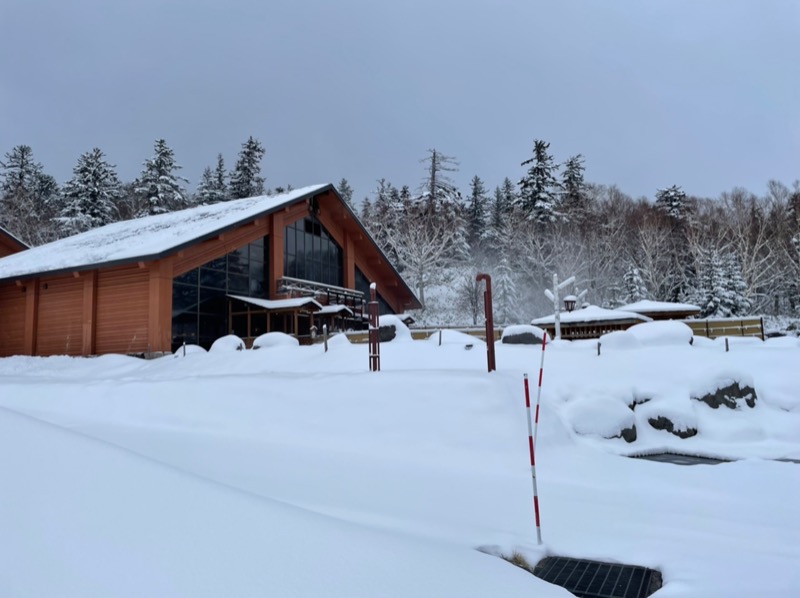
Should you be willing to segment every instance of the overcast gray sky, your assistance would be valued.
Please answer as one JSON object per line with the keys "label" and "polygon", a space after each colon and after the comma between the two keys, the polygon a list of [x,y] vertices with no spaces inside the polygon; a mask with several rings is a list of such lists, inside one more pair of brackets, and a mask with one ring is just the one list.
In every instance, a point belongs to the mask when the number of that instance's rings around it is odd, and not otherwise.
{"label": "overcast gray sky", "polygon": [[789,183],[800,176],[800,3],[795,0],[598,0],[594,1],[474,0],[286,0],[0,0],[0,155],[18,144],[32,145],[36,157],[61,183],[69,178],[78,156],[96,146],[103,150],[125,181],[137,176],[157,137],[166,138],[193,189],[202,171],[221,151],[230,167],[247,136],[259,137],[268,151],[262,166],[269,187],[350,180],[358,200],[373,190],[378,177],[415,187],[423,176],[419,161],[431,147],[458,158],[462,168],[456,179],[463,189],[476,173],[493,189],[506,176],[518,181],[535,138],[547,139],[558,162],[580,152],[586,157],[588,181],[618,185],[630,195],[652,197],[657,188],[679,183],[688,193],[710,197],[739,184],[761,194],[771,177]]}

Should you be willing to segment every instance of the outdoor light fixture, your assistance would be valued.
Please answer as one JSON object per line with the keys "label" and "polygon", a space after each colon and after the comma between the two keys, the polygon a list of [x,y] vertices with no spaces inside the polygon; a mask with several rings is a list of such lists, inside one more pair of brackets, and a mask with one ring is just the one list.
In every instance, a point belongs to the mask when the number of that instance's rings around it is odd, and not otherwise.
{"label": "outdoor light fixture", "polygon": [[576,306],[577,298],[575,295],[569,295],[564,298],[564,307],[567,312],[572,312]]}

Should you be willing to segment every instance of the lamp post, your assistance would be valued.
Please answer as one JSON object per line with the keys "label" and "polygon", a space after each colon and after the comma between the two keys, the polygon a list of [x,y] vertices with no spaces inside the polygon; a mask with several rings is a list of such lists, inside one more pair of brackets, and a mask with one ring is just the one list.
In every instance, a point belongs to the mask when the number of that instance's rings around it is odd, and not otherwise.
{"label": "lamp post", "polygon": [[560,314],[561,307],[559,297],[559,291],[571,284],[575,282],[575,276],[571,276],[559,284],[557,274],[553,273],[553,291],[545,289],[544,293],[546,297],[552,301],[554,305],[555,325],[555,339],[561,339]]}
{"label": "lamp post", "polygon": [[565,309],[569,314],[573,311],[576,305],[577,301],[577,296],[573,295],[567,295],[564,299],[564,305]]}

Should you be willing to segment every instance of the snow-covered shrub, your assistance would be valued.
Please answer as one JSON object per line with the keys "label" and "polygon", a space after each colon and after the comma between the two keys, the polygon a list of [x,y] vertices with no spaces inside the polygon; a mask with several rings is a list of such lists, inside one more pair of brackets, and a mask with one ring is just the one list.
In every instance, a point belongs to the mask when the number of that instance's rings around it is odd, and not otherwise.
{"label": "snow-covered shrub", "polygon": [[636,338],[641,344],[646,346],[663,345],[688,345],[694,335],[690,327],[684,323],[679,321],[654,321],[652,322],[646,322],[632,326],[626,331]]}
{"label": "snow-covered shrub", "polygon": [[252,347],[253,350],[264,348],[280,346],[299,346],[299,341],[292,336],[281,332],[268,332],[257,337],[254,341]]}
{"label": "snow-covered shrub", "polygon": [[565,414],[575,432],[582,435],[594,435],[606,438],[624,437],[626,441],[631,442],[636,439],[634,412],[622,402],[611,398],[600,397],[602,398],[580,398],[568,403],[565,409]]}
{"label": "snow-covered shrub", "polygon": [[599,340],[602,350],[609,349],[635,349],[641,347],[641,342],[627,330],[625,331],[615,331],[602,335]]}
{"label": "snow-covered shrub", "polygon": [[209,349],[210,352],[222,352],[239,351],[244,350],[245,344],[243,340],[237,336],[232,334],[217,338]]}
{"label": "snow-covered shrub", "polygon": [[208,352],[202,347],[198,345],[192,344],[187,344],[177,349],[174,353],[174,357],[182,357],[187,356],[193,354],[204,353]]}
{"label": "snow-covered shrub", "polygon": [[338,333],[328,338],[328,344],[329,348],[332,347],[350,345],[352,344],[346,334]]}

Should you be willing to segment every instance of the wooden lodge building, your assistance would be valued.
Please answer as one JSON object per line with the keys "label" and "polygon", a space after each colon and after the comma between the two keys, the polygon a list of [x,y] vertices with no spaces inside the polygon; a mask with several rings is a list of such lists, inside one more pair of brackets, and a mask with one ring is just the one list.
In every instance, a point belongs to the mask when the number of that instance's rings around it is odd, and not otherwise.
{"label": "wooden lodge building", "polygon": [[332,185],[319,185],[279,195],[248,198],[112,224],[29,250],[0,228],[0,294],[0,355],[46,355],[151,354],[172,351],[185,342],[208,347],[217,338],[231,332],[249,341],[267,331],[283,331],[304,338],[324,323],[333,328],[364,328],[370,282],[377,284],[381,313],[399,313],[420,307],[419,301]]}

